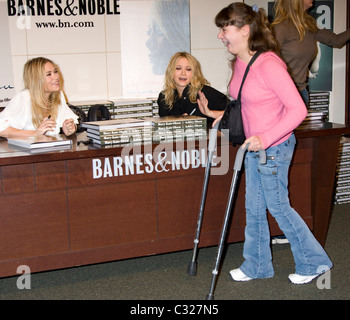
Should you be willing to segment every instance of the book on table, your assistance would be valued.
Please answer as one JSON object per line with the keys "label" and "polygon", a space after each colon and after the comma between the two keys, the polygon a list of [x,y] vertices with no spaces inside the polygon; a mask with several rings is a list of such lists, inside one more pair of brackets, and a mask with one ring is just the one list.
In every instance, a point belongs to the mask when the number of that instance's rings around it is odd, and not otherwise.
{"label": "book on table", "polygon": [[146,121],[152,119],[154,124],[153,129],[154,133],[153,136],[153,140],[156,142],[176,140],[186,139],[187,140],[193,140],[201,138],[205,138],[207,134],[207,118],[191,115],[177,115],[175,116],[171,116],[148,118],[142,118]]}
{"label": "book on table", "polygon": [[36,136],[20,138],[10,138],[6,140],[8,140],[8,144],[11,145],[22,147],[27,149],[50,148],[54,147],[71,146],[72,142],[70,139],[65,138],[61,136],[60,136],[39,135],[41,136]]}
{"label": "book on table", "polygon": [[134,127],[145,126],[153,125],[152,121],[146,121],[138,119],[128,118],[124,118],[126,119],[117,119],[100,121],[84,122],[82,125],[83,128],[88,128],[100,131],[113,129],[126,128]]}

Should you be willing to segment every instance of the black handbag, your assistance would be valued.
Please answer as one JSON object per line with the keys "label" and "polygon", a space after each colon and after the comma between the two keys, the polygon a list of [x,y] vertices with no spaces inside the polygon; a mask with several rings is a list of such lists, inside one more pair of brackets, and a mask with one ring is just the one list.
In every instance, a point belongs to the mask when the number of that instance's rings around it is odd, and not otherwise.
{"label": "black handbag", "polygon": [[241,109],[241,92],[244,82],[249,71],[250,67],[257,58],[262,52],[258,51],[254,55],[247,66],[242,81],[238,95],[237,99],[230,101],[227,105],[222,118],[219,125],[219,130],[228,129],[229,133],[229,140],[232,144],[234,146],[243,144],[246,138],[245,136],[242,118]]}

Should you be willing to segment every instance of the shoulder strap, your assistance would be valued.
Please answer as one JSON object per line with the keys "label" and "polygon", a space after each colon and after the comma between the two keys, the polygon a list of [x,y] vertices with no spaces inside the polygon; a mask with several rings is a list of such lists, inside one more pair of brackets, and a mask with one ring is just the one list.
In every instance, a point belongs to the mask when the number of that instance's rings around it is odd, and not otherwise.
{"label": "shoulder strap", "polygon": [[243,85],[249,71],[251,66],[258,57],[262,52],[261,51],[257,51],[253,56],[251,60],[249,62],[246,68],[245,73],[243,77],[242,81],[238,95],[237,100],[240,100],[241,92]]}

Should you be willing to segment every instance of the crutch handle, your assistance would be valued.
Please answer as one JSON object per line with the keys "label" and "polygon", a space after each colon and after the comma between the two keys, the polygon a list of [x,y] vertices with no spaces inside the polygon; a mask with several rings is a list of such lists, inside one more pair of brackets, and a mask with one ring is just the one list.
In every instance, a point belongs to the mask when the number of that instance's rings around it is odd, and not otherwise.
{"label": "crutch handle", "polygon": [[[234,170],[240,171],[242,166],[243,159],[246,151],[249,145],[249,143],[247,143],[245,148],[239,147],[239,148],[237,152],[234,166]],[[264,150],[259,150],[260,165],[261,164],[266,164],[266,151]]]}
{"label": "crutch handle", "polygon": [[260,162],[259,160],[260,164],[262,164],[263,165],[267,163],[267,159],[266,152],[265,150],[259,150],[259,154]]}
{"label": "crutch handle", "polygon": [[210,131],[209,138],[208,149],[209,153],[210,151],[213,152],[215,151],[217,136],[217,134],[219,123],[220,122],[216,123]]}

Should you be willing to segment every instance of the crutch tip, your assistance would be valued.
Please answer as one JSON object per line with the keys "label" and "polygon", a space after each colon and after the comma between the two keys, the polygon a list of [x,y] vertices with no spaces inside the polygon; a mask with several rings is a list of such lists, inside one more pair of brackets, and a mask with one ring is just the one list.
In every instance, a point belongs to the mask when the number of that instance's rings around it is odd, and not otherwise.
{"label": "crutch tip", "polygon": [[189,265],[187,270],[187,274],[191,276],[196,276],[197,272],[197,265],[196,261],[191,261]]}
{"label": "crutch tip", "polygon": [[206,300],[214,300],[214,295],[213,294],[209,294],[206,296]]}

